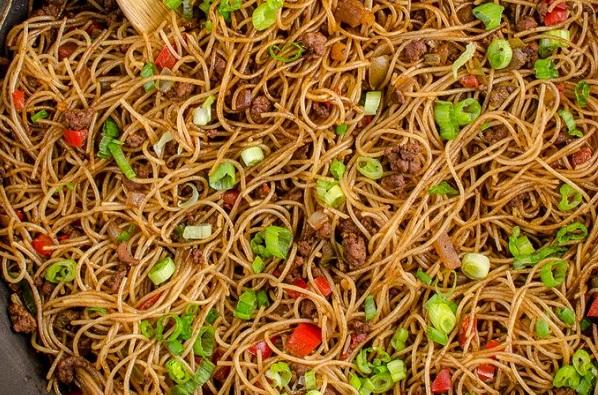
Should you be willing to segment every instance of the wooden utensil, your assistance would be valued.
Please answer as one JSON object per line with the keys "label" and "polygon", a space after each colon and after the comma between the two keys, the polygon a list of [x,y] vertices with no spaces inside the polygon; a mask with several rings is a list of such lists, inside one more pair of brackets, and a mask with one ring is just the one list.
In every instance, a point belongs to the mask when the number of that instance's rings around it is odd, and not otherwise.
{"label": "wooden utensil", "polygon": [[162,0],[116,0],[124,14],[138,32],[149,33],[154,31],[163,20],[169,11]]}

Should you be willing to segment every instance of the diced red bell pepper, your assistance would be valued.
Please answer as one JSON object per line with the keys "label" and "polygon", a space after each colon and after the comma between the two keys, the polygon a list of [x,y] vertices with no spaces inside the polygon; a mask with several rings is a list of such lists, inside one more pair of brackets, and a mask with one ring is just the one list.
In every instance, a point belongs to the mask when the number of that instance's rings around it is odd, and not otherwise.
{"label": "diced red bell pepper", "polygon": [[239,196],[239,191],[235,189],[230,189],[232,190],[228,190],[223,193],[223,201],[226,208],[231,209],[234,205]]}
{"label": "diced red bell pepper", "polygon": [[477,320],[475,316],[472,323],[469,315],[463,317],[460,328],[458,336],[459,343],[462,348],[464,348],[466,341],[470,338],[474,338],[477,334]]}
{"label": "diced red bell pepper", "polygon": [[64,139],[67,144],[72,147],[77,148],[81,148],[84,143],[86,138],[87,132],[86,130],[72,130],[68,129],[64,131]]}
{"label": "diced red bell pepper", "polygon": [[598,318],[598,297],[597,295],[594,299],[593,303],[592,303],[588,312],[587,315],[588,318]]}
{"label": "diced red bell pepper", "polygon": [[32,245],[36,252],[40,255],[46,257],[50,257],[52,254],[52,250],[48,250],[47,247],[54,245],[54,241],[48,236],[44,234],[40,234],[32,240]]}
{"label": "diced red bell pepper", "polygon": [[139,304],[138,309],[141,310],[146,310],[152,307],[159,299],[161,295],[161,291],[151,296],[144,301]]}
{"label": "diced red bell pepper", "polygon": [[548,12],[544,18],[544,22],[545,26],[549,26],[556,25],[563,22],[564,21],[568,18],[568,10],[559,8],[560,5],[550,12]]}
{"label": "diced red bell pepper", "polygon": [[467,88],[476,89],[479,87],[479,83],[478,78],[474,75],[467,75],[460,78],[460,83],[463,87]]}
{"label": "diced red bell pepper", "polygon": [[490,349],[498,348],[501,344],[501,343],[494,339],[490,339],[492,340],[488,341],[484,348],[487,350],[492,350]]}
{"label": "diced red bell pepper", "polygon": [[487,363],[483,363],[485,364],[480,364],[476,369],[476,373],[479,378],[483,381],[485,382],[489,382],[493,380],[496,371],[496,367],[494,365]]}
{"label": "diced red bell pepper", "polygon": [[308,323],[301,323],[293,330],[285,347],[289,353],[298,357],[303,357],[312,353],[322,342],[322,335],[321,330],[318,326]]}
{"label": "diced red bell pepper", "polygon": [[251,346],[250,346],[248,350],[250,354],[257,356],[258,352],[262,354],[262,359],[266,359],[270,357],[272,353],[272,351],[268,345],[268,343],[264,341],[258,341],[258,342]]}
{"label": "diced red bell pepper", "polygon": [[432,392],[436,394],[437,393],[444,393],[449,391],[452,387],[452,382],[450,370],[447,368],[443,368],[437,375],[432,384]]}
{"label": "diced red bell pepper", "polygon": [[15,209],[15,212],[20,221],[24,221],[25,218],[24,213],[21,209],[17,209],[16,211]]}
{"label": "diced red bell pepper", "polygon": [[177,60],[174,56],[170,51],[168,47],[169,46],[164,46],[158,55],[155,61],[155,63],[158,67],[172,69],[176,64]]}
{"label": "diced red bell pepper", "polygon": [[320,293],[325,297],[329,296],[332,292],[331,286],[325,276],[318,276],[314,278],[314,282],[316,285]]}
{"label": "diced red bell pepper", "polygon": [[13,103],[16,111],[23,111],[25,108],[25,94],[23,90],[17,89],[12,94]]}
{"label": "diced red bell pepper", "polygon": [[[300,288],[307,289],[308,285],[306,281],[300,278],[297,278],[291,282],[291,284]],[[302,293],[292,290],[288,290],[286,291],[288,296],[294,299],[296,299],[302,295]]]}

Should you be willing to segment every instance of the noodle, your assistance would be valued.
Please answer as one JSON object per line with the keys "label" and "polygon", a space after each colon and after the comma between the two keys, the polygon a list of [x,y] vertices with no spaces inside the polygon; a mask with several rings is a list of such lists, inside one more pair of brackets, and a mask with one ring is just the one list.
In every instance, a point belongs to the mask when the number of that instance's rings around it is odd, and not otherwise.
{"label": "noodle", "polygon": [[[48,390],[67,394],[77,386],[87,394],[167,394],[175,385],[165,365],[171,358],[183,362],[187,371],[196,372],[203,362],[194,352],[194,340],[215,309],[215,371],[201,393],[238,394],[306,393],[303,370],[314,369],[321,393],[357,393],[349,382],[359,350],[378,347],[406,363],[406,378],[394,384],[389,393],[429,394],[442,369],[450,369],[453,394],[525,394],[562,393],[552,385],[555,372],[582,348],[598,359],[598,326],[582,330],[581,321],[597,294],[598,230],[595,225],[598,205],[598,0],[568,0],[568,18],[561,28],[570,30],[570,44],[551,55],[560,77],[548,81],[535,78],[533,65],[495,70],[483,61],[487,45],[497,37],[534,45],[549,29],[541,25],[517,32],[514,22],[536,13],[536,1],[500,0],[506,8],[501,29],[489,31],[471,15],[472,1],[343,1],[370,6],[376,22],[352,27],[337,20],[341,1],[287,0],[273,29],[255,31],[251,13],[260,2],[244,2],[227,23],[213,3],[208,13],[212,31],[204,26],[205,15],[188,21],[173,12],[153,35],[139,35],[119,12],[103,10],[95,1],[85,6],[68,3],[59,17],[35,16],[11,30],[6,43],[14,56],[2,81],[0,108],[0,259],[4,278],[15,292],[12,302],[26,305],[23,286],[31,290],[36,326],[30,344],[49,359]],[[564,283],[551,289],[541,282],[540,271],[555,256],[516,271],[508,240],[517,225],[536,248],[551,245],[558,230],[576,221],[588,227],[588,237],[566,244],[560,258],[569,263]],[[444,142],[434,116],[438,100],[456,103],[471,97],[481,103],[481,116],[461,129],[456,139]],[[143,320],[155,327],[167,315],[181,317],[192,306],[199,307],[191,325],[193,335],[176,358],[165,340],[143,335]],[[263,272],[254,273],[253,237],[271,224],[292,230],[293,241],[286,259],[266,259]],[[479,281],[468,279],[460,269],[447,270],[436,244],[446,234],[458,253],[480,253],[490,258],[490,273]],[[430,319],[425,305],[436,292],[456,302],[456,324],[445,347],[429,339]],[[126,159],[138,176],[129,182],[114,160],[97,157],[103,128],[110,118],[118,125]],[[323,55],[308,47],[297,61],[287,63],[271,58],[269,46],[306,41],[305,32],[319,32],[326,37]],[[389,65],[381,78],[382,104],[374,115],[364,115],[362,96],[373,89],[369,84],[372,60],[385,55]],[[317,180],[328,179],[334,158],[347,167],[339,182],[346,201],[336,208],[322,203]],[[312,323],[322,330],[322,343],[305,357],[288,351],[291,334],[302,323]],[[66,111],[91,109],[84,142],[77,149],[65,141]],[[257,308],[249,321],[236,318],[237,300],[245,290],[267,291],[269,305]],[[472,90],[453,78],[450,66],[470,42],[477,43],[477,55],[459,70],[460,76],[474,75],[482,86]],[[237,182],[232,193],[211,189],[210,175],[223,163],[233,164]],[[77,263],[73,281],[47,281],[48,268],[68,258]],[[176,272],[157,286],[147,277],[156,263],[168,255],[175,259]],[[286,389],[278,389],[267,373],[274,362],[286,362],[294,374]],[[169,73],[158,71],[146,79],[139,76],[146,62],[157,62],[162,50],[176,59]],[[568,211],[559,210],[559,187],[565,183],[581,192],[582,203]],[[377,158],[384,166],[384,179],[364,177],[358,165],[359,157]],[[211,235],[192,241],[181,237],[181,227],[210,223]],[[194,125],[194,111],[214,95],[210,123]],[[241,159],[242,150],[259,145],[265,159],[250,168]],[[564,107],[572,113],[582,137],[571,138],[559,113]],[[573,90],[582,79],[592,87],[586,108],[579,105]],[[395,168],[388,149],[394,147],[418,147],[414,157],[400,157]],[[365,242],[364,263],[355,266],[350,236]],[[404,348],[394,351],[390,341],[399,327],[410,333]],[[446,180],[457,193],[434,197],[428,189]],[[39,234],[53,238],[46,257],[33,246]],[[475,320],[477,332],[460,345],[460,326]],[[573,309],[576,323],[569,327],[556,316],[559,308]],[[406,58],[418,39],[428,51],[413,62]],[[365,324],[364,302],[371,295],[377,314]],[[319,237],[311,221],[323,214],[328,232]],[[159,156],[153,147],[167,131],[173,136]],[[115,238],[131,224],[133,231],[123,250]],[[14,91],[25,92],[26,110],[15,109]],[[536,325],[542,320],[549,324],[550,336],[538,339]],[[415,276],[419,268],[434,279],[428,286]],[[491,380],[482,380],[479,368],[493,365]],[[249,350],[262,340],[272,356]],[[316,279],[325,279],[333,293],[325,297]],[[30,117],[42,109],[49,115],[35,124]],[[496,106],[491,97],[502,89],[506,93]],[[334,132],[341,123],[349,129],[343,137]],[[252,102],[238,110],[249,90]],[[334,60],[333,50],[343,51],[343,61]],[[500,344],[494,351],[485,348],[493,339]],[[148,81],[160,89],[144,90]],[[402,97],[391,99],[394,86]],[[264,105],[255,109],[257,96]]]}

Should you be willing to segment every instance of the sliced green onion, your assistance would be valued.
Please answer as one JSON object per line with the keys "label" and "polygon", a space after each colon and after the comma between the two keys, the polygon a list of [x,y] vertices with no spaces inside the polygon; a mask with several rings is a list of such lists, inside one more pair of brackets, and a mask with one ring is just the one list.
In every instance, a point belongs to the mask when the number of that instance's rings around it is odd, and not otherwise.
{"label": "sliced green onion", "polygon": [[371,365],[368,360],[368,354],[371,349],[369,348],[362,348],[355,358],[355,362],[358,370],[362,373],[366,375],[372,373]]}
{"label": "sliced green onion", "polygon": [[429,188],[428,193],[433,196],[436,195],[445,196],[443,195],[452,196],[459,195],[459,191],[456,189],[446,181],[443,181]]}
{"label": "sliced green onion", "polygon": [[241,158],[244,164],[248,167],[254,166],[261,162],[264,158],[264,154],[262,149],[258,146],[253,146],[255,147],[251,147],[244,149],[241,153]]}
{"label": "sliced green onion", "polygon": [[574,325],[576,320],[575,313],[572,309],[568,308],[559,308],[556,310],[556,314],[560,320],[564,323],[569,326],[573,326]]}
{"label": "sliced green onion", "polygon": [[545,58],[553,54],[556,49],[561,48],[566,48],[569,46],[570,36],[570,31],[563,29],[558,30],[552,30],[545,33],[545,34],[555,38],[542,38],[539,42],[538,53],[541,58]]}
{"label": "sliced green onion", "polygon": [[191,0],[183,0],[183,14],[184,18],[189,19],[193,18],[193,5]]}
{"label": "sliced green onion", "polygon": [[485,30],[488,31],[492,30],[500,26],[503,10],[504,12],[504,7],[500,5],[493,3],[485,3],[475,7],[472,11],[473,15],[485,25]]}
{"label": "sliced green onion", "polygon": [[357,390],[359,390],[361,386],[361,382],[360,378],[356,375],[352,373],[350,373],[349,376],[349,384],[354,388]]}
{"label": "sliced green onion", "polygon": [[375,115],[377,112],[381,102],[382,95],[382,91],[368,91],[365,96],[364,113],[366,115]]}
{"label": "sliced green onion", "polygon": [[45,110],[40,110],[31,116],[31,121],[32,123],[36,123],[41,120],[44,119],[48,118],[49,115],[47,111]]}
{"label": "sliced green onion", "polygon": [[[376,353],[373,361],[373,365],[377,367],[391,361],[391,358],[389,354],[381,347],[374,347],[373,350]],[[387,370],[383,370],[381,371],[385,371]]]}
{"label": "sliced green onion", "polygon": [[179,8],[182,3],[182,0],[163,0],[164,5],[168,8],[172,10],[177,10],[175,9]]}
{"label": "sliced green onion", "polygon": [[119,233],[117,237],[116,236],[116,241],[120,243],[129,241],[134,234],[137,228],[138,227],[134,224],[130,224],[127,228],[127,229]]}
{"label": "sliced green onion", "polygon": [[[158,72],[156,67],[154,63],[146,63],[143,67],[141,71],[141,77],[145,79],[153,76]],[[148,92],[154,89],[155,87],[155,81],[151,80],[153,81],[149,81],[145,82],[143,86],[145,91]]]}
{"label": "sliced green onion", "polygon": [[517,226],[513,228],[512,233],[509,237],[508,247],[510,252],[513,257],[525,256],[534,253],[535,249],[526,235],[520,235],[520,228]]}
{"label": "sliced green onion", "polygon": [[561,117],[567,128],[568,134],[572,136],[579,137],[583,137],[583,132],[577,129],[575,120],[573,116],[569,111],[565,110],[561,110],[559,111],[558,112],[559,116]]}
{"label": "sliced green onion", "polygon": [[210,123],[212,119],[212,106],[215,101],[215,97],[211,94],[204,102],[201,107],[199,107],[193,110],[193,123],[197,126],[204,126]]}
{"label": "sliced green onion", "polygon": [[492,68],[496,70],[502,69],[507,67],[510,63],[512,59],[513,52],[508,40],[495,38],[488,47],[486,54],[489,62]]}
{"label": "sliced green onion", "polygon": [[278,388],[283,388],[288,385],[292,377],[292,373],[287,363],[283,362],[278,362],[273,364],[272,364],[265,374],[268,378],[272,380],[274,386]]}
{"label": "sliced green onion", "polygon": [[559,73],[552,59],[538,59],[534,64],[535,75],[537,79],[544,80],[557,78],[559,77]]}
{"label": "sliced green onion", "polygon": [[293,241],[293,234],[289,229],[277,226],[268,226],[267,228],[255,234],[250,243],[253,253],[263,258],[277,257],[285,260],[287,256]]}
{"label": "sliced green onion", "polygon": [[216,344],[215,337],[215,331],[213,327],[209,325],[206,325],[201,328],[193,346],[193,352],[197,355],[204,357],[211,357],[215,349]]}
{"label": "sliced green onion", "polygon": [[556,287],[560,285],[565,281],[568,269],[568,265],[565,261],[561,260],[547,262],[540,270],[540,277],[545,287],[551,288]]}
{"label": "sliced green onion", "polygon": [[562,387],[575,388],[581,382],[581,378],[573,366],[567,365],[563,365],[556,373],[553,379],[553,386],[557,388],[564,388]]}
{"label": "sliced green onion", "polygon": [[428,339],[429,339],[434,342],[444,346],[448,344],[448,337],[447,333],[441,331],[435,328],[431,325],[429,325],[426,332]]}
{"label": "sliced green onion", "polygon": [[213,24],[211,20],[210,20],[203,22],[203,27],[207,32],[211,33],[213,30]]}
{"label": "sliced green onion", "polygon": [[179,201],[177,204],[179,208],[186,208],[190,207],[194,204],[199,200],[199,193],[196,186],[192,183],[188,183],[184,185],[187,186],[192,189],[192,194],[190,198],[187,201],[183,202]]}
{"label": "sliced green onion", "polygon": [[245,320],[250,320],[252,315],[257,307],[257,298],[256,293],[252,290],[248,290],[243,292],[240,296],[238,301],[234,312],[234,316],[240,319]]}
{"label": "sliced green onion", "polygon": [[254,273],[261,273],[264,269],[266,265],[262,258],[260,256],[256,256],[253,262],[252,263],[252,269]]}
{"label": "sliced green onion", "polygon": [[99,307],[86,307],[85,310],[89,315],[94,314],[100,315],[101,316],[107,314],[107,310],[105,308]]}
{"label": "sliced green onion", "polygon": [[454,78],[457,79],[458,75],[458,71],[460,67],[464,66],[468,61],[472,59],[475,53],[476,47],[475,43],[468,43],[465,50],[454,62],[451,67],[452,73]]}
{"label": "sliced green onion", "polygon": [[157,340],[161,341],[165,338],[163,336],[165,327],[168,327],[169,321],[173,320],[172,321],[172,331],[167,340],[177,340],[183,329],[183,325],[180,317],[174,314],[166,314],[158,319],[156,326],[155,334]]}
{"label": "sliced green onion", "polygon": [[560,211],[568,211],[578,206],[582,201],[582,194],[577,190],[568,184],[563,184],[559,190],[561,197],[561,199],[558,206]]}
{"label": "sliced green onion", "polygon": [[153,148],[158,157],[161,158],[163,154],[165,145],[174,139],[172,133],[168,131],[164,133],[163,133],[159,140],[153,146]]}
{"label": "sliced green onion", "polygon": [[271,26],[276,23],[277,11],[283,7],[283,0],[270,0],[261,4],[253,11],[252,18],[252,23],[254,27],[257,31],[263,31]]}
{"label": "sliced green onion", "polygon": [[336,159],[334,159],[331,164],[330,167],[330,172],[333,177],[337,180],[340,180],[344,174],[346,167],[343,162],[340,161]]}
{"label": "sliced green onion", "polygon": [[214,0],[202,0],[201,4],[199,6],[200,9],[204,14],[208,15],[209,11],[209,9]]}
{"label": "sliced green onion", "polygon": [[176,270],[176,266],[174,260],[170,257],[165,257],[156,263],[150,270],[148,274],[148,277],[152,282],[156,286],[165,282],[174,274]]}
{"label": "sliced green onion", "polygon": [[316,390],[310,390],[305,394],[308,395],[324,395],[320,392],[322,391]]}
{"label": "sliced green onion", "polygon": [[574,92],[575,93],[576,103],[578,106],[583,108],[587,107],[588,101],[590,94],[590,85],[585,81],[581,81],[576,84]]}
{"label": "sliced green onion", "polygon": [[390,373],[386,372],[382,372],[384,373],[379,373],[372,376],[369,379],[373,385],[374,389],[373,388],[373,393],[385,393],[390,390],[394,386],[394,382],[392,378]]}
{"label": "sliced green onion", "polygon": [[571,241],[583,240],[587,237],[588,233],[587,227],[583,224],[579,222],[574,222],[574,223],[567,225],[559,230],[556,235],[556,240],[559,245],[561,245]]}
{"label": "sliced green onion", "polygon": [[343,204],[345,200],[345,196],[338,182],[320,179],[316,183],[316,193],[319,200],[323,203],[328,206],[337,208]]}
{"label": "sliced green onion", "polygon": [[208,311],[208,313],[206,317],[206,322],[210,323],[208,324],[213,324],[217,319],[219,315],[218,311],[216,309],[212,308]]}
{"label": "sliced green onion", "polygon": [[593,389],[594,389],[596,378],[596,374],[591,374],[591,373],[580,379],[580,383],[574,388],[576,393],[580,395],[590,395]]}
{"label": "sliced green onion", "polygon": [[585,331],[591,327],[592,326],[592,322],[587,318],[583,318],[580,322],[580,327],[581,331]]}
{"label": "sliced green onion", "polygon": [[383,177],[384,171],[382,165],[378,159],[362,156],[360,156],[357,161],[357,170],[364,176],[373,180],[377,180]]}
{"label": "sliced green onion", "polygon": [[541,319],[538,319],[535,324],[535,329],[536,337],[540,339],[547,338],[550,334],[550,329],[548,324],[545,320]]}
{"label": "sliced green onion", "polygon": [[347,132],[348,130],[348,126],[346,123],[342,123],[335,126],[335,133],[340,136],[344,136]]}
{"label": "sliced green onion", "polygon": [[203,358],[198,369],[196,371],[193,378],[193,381],[196,385],[198,387],[202,386],[208,382],[215,369],[215,366],[209,359]]}
{"label": "sliced green onion", "polygon": [[76,276],[77,268],[77,263],[71,259],[66,260],[58,261],[49,266],[45,273],[44,278],[48,281],[54,283],[65,282],[69,282],[74,280]]}
{"label": "sliced green onion", "polygon": [[521,255],[514,258],[513,265],[514,269],[520,269],[527,266],[532,266],[544,259],[552,256],[559,255],[567,251],[567,247],[549,246],[544,246],[537,251],[529,255]]}
{"label": "sliced green onion", "polygon": [[199,240],[206,239],[212,236],[212,225],[208,223],[198,225],[190,226],[185,226],[183,233],[183,238],[189,240]]}
{"label": "sliced green onion", "polygon": [[233,164],[229,162],[223,162],[211,173],[209,175],[209,183],[210,187],[216,190],[225,190],[232,189],[237,182],[236,177],[236,170]]}
{"label": "sliced green onion", "polygon": [[231,20],[230,16],[231,12],[241,9],[242,4],[242,0],[221,0],[217,8],[219,14],[223,17],[225,21],[229,22]]}
{"label": "sliced green onion", "polygon": [[426,305],[427,310],[429,319],[433,326],[442,332],[446,334],[450,333],[456,325],[456,317],[449,304],[445,303],[432,303],[428,302]]}
{"label": "sliced green onion", "polygon": [[317,386],[315,371],[312,369],[305,372],[304,377],[305,389],[310,390],[315,389]]}
{"label": "sliced green onion", "polygon": [[374,298],[372,295],[368,295],[364,301],[365,321],[370,321],[375,318],[376,314],[377,314],[377,310]]}
{"label": "sliced green onion", "polygon": [[153,327],[151,322],[147,320],[142,320],[140,323],[140,331],[142,335],[149,339],[153,338],[155,334],[155,331]]}
{"label": "sliced green onion", "polygon": [[376,388],[370,378],[363,378],[361,381],[361,387],[359,391],[359,395],[369,395],[373,393]]}
{"label": "sliced green onion", "polygon": [[472,98],[468,98],[457,103],[454,108],[455,114],[455,118],[459,126],[463,126],[468,125],[475,121],[479,117],[481,113],[481,107],[479,103],[476,99]]}
{"label": "sliced green onion", "polygon": [[452,140],[456,138],[459,132],[458,123],[457,123],[455,111],[453,103],[451,102],[436,100],[434,108],[434,118],[436,123],[440,129],[440,136],[445,140]]}
{"label": "sliced green onion", "polygon": [[183,362],[175,359],[171,359],[166,362],[165,367],[171,379],[178,384],[186,382],[190,380],[192,376],[191,372],[188,371]]}
{"label": "sliced green onion", "polygon": [[431,284],[433,280],[432,277],[425,272],[420,269],[418,269],[416,273],[416,277],[423,283],[427,285],[429,285]]}
{"label": "sliced green onion", "polygon": [[265,307],[269,307],[270,303],[267,292],[265,290],[261,290],[256,294],[257,300],[257,304],[258,308]]}
{"label": "sliced green onion", "polygon": [[182,343],[178,340],[168,340],[166,344],[167,348],[171,354],[177,356],[181,355],[184,351],[184,347]]}
{"label": "sliced green onion", "polygon": [[401,351],[405,348],[407,339],[409,335],[408,331],[404,328],[398,328],[393,335],[391,339],[390,344],[397,352]]}
{"label": "sliced green onion", "polygon": [[591,372],[594,367],[592,363],[592,359],[589,353],[582,349],[578,349],[572,357],[572,364],[575,369],[581,376],[585,376],[587,374]]}
{"label": "sliced green onion", "polygon": [[[277,45],[272,45],[268,47],[268,52],[271,57],[276,60],[285,63],[289,63],[297,60],[302,57],[305,50],[302,45],[296,42],[290,42],[281,47]],[[286,56],[281,54],[288,54]]]}
{"label": "sliced green onion", "polygon": [[393,381],[393,382],[397,382],[406,378],[406,370],[405,363],[401,360],[399,359],[395,359],[387,364],[387,367]]}
{"label": "sliced green onion", "polygon": [[113,141],[108,144],[108,148],[117,165],[121,171],[129,180],[133,180],[137,177],[135,172],[129,163],[125,156],[120,144]]}
{"label": "sliced green onion", "polygon": [[99,144],[98,157],[105,159],[111,158],[111,154],[109,150],[109,144],[113,142],[119,136],[119,130],[117,125],[112,118],[108,118],[104,124],[102,130],[102,137]]}
{"label": "sliced green onion", "polygon": [[467,277],[473,280],[481,280],[487,277],[489,272],[490,267],[490,263],[489,259],[485,255],[477,253],[468,253],[463,256],[461,269],[465,275]]}

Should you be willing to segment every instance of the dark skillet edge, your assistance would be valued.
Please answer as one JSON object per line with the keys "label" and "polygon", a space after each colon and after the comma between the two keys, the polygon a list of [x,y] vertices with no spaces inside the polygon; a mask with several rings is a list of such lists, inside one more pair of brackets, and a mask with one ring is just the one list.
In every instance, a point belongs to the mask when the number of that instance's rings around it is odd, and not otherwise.
{"label": "dark skillet edge", "polygon": [[5,45],[6,36],[11,27],[17,25],[27,17],[29,2],[28,0],[0,0],[0,54],[5,54],[4,43]]}
{"label": "dark skillet edge", "polygon": [[0,304],[2,311],[0,315],[0,361],[2,368],[0,371],[0,393],[6,394],[33,395],[47,394],[45,377],[47,370],[47,366],[44,366],[42,354],[36,354],[30,343],[30,335],[18,335],[12,331],[10,322],[7,313],[7,306],[11,292],[2,279],[0,289]]}

